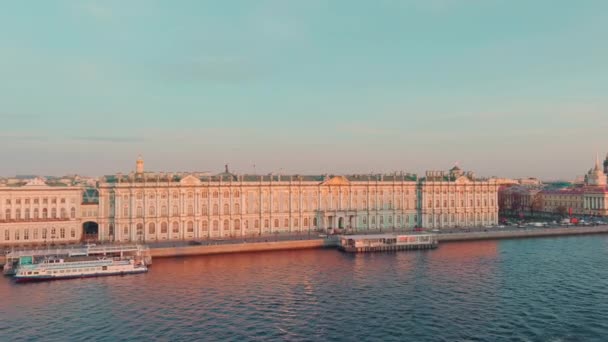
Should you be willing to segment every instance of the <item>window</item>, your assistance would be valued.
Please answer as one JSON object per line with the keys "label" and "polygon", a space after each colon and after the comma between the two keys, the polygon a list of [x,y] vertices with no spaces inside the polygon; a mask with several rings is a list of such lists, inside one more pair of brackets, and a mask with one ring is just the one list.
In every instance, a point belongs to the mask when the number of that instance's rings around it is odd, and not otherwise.
{"label": "window", "polygon": [[128,217],[129,215],[129,210],[128,206],[125,205],[123,209],[123,215],[124,217]]}
{"label": "window", "polygon": [[267,228],[265,229],[269,228],[269,221],[270,220],[266,219],[264,221],[264,228]]}
{"label": "window", "polygon": [[313,221],[313,226],[316,227],[317,227],[318,223],[317,218],[314,218]]}
{"label": "window", "polygon": [[207,205],[202,205],[202,215],[208,215],[208,210]]}
{"label": "window", "polygon": [[218,231],[219,229],[219,224],[218,220],[214,220],[213,223],[213,229],[214,231]]}
{"label": "window", "polygon": [[17,220],[21,220],[21,211],[19,208],[15,210],[15,219]]}
{"label": "window", "polygon": [[109,234],[110,236],[114,236],[114,226],[115,225],[111,224],[109,226]]}
{"label": "window", "polygon": [[138,206],[137,209],[137,217],[141,218],[142,216],[143,218],[143,208],[140,206]]}
{"label": "window", "polygon": [[179,216],[179,210],[178,206],[173,206],[173,216]]}
{"label": "window", "polygon": [[30,209],[28,208],[26,208],[24,212],[24,216],[25,220],[29,220],[30,218]]}
{"label": "window", "polygon": [[65,208],[61,208],[60,211],[60,216],[62,219],[66,219],[67,217],[67,210]]}
{"label": "window", "polygon": [[235,214],[240,214],[240,205],[237,203],[236,202],[234,209],[235,207]]}
{"label": "window", "polygon": [[139,236],[143,235],[144,232],[143,231],[144,228],[142,223],[138,223],[136,226],[136,234]]}
{"label": "window", "polygon": [[124,226],[123,231],[124,235],[127,236],[129,235],[129,230],[128,226]]}
{"label": "window", "polygon": [[35,228],[33,230],[33,239],[36,240],[38,239],[38,230],[39,229]]}
{"label": "window", "polygon": [[225,199],[229,198],[230,194],[229,191],[224,191],[223,196]]}
{"label": "window", "polygon": [[229,221],[228,220],[224,220],[223,224],[223,228],[224,230],[228,230],[230,229],[229,225]]}
{"label": "window", "polygon": [[73,206],[70,211],[70,217],[73,219],[77,218],[76,217],[76,210]]}
{"label": "window", "polygon": [[56,217],[57,219],[57,212],[56,208],[52,208],[51,211],[51,218],[55,219]]}
{"label": "window", "polygon": [[74,229],[71,229],[70,234],[71,238],[75,238],[76,234],[76,233]]}
{"label": "window", "polygon": [[155,216],[156,212],[155,214],[155,208],[154,206],[150,206],[149,209],[149,216]]}
{"label": "window", "polygon": [[296,227],[296,229],[299,225],[299,221],[296,217],[296,219],[294,219],[294,227]]}
{"label": "window", "polygon": [[34,208],[33,215],[33,219],[36,220],[39,218],[39,210],[38,208]]}
{"label": "window", "polygon": [[193,233],[194,231],[194,225],[192,221],[188,221],[187,226],[187,232],[189,233]]}
{"label": "window", "polygon": [[9,230],[5,230],[4,235],[4,240],[9,241],[10,239],[10,232]]}
{"label": "window", "polygon": [[255,219],[254,223],[254,227],[255,229],[259,229],[259,220],[257,219]]}
{"label": "window", "polygon": [[223,214],[226,215],[228,215],[230,210],[229,211],[229,206],[228,204],[224,204],[223,210]]}
{"label": "window", "polygon": [[239,221],[238,219],[234,221],[234,229],[236,230],[240,230],[240,219]]}
{"label": "window", "polygon": [[24,229],[23,239],[25,240],[29,240],[29,229]]}
{"label": "window", "polygon": [[303,225],[304,227],[308,227],[309,223],[309,222],[308,218],[304,218],[303,221]]}
{"label": "window", "polygon": [[47,230],[48,229],[44,228],[42,230],[42,239],[46,239],[47,237]]}
{"label": "window", "polygon": [[168,231],[168,226],[167,222],[162,222],[161,225],[161,232],[162,234],[166,234]]}
{"label": "window", "polygon": [[280,220],[276,219],[274,221],[274,228],[278,228],[279,226],[279,221]]}
{"label": "window", "polygon": [[65,237],[65,228],[60,228],[60,238],[64,239]]}
{"label": "window", "polygon": [[149,234],[155,234],[155,223],[149,223]]}
{"label": "window", "polygon": [[167,208],[168,207],[163,205],[161,208],[161,216],[168,216]]}
{"label": "window", "polygon": [[207,191],[203,191],[201,194],[202,198],[206,199],[207,197],[208,199],[208,193]]}
{"label": "window", "polygon": [[285,228],[289,227],[289,219],[286,218],[284,221],[284,227],[287,227]]}
{"label": "window", "polygon": [[187,215],[194,215],[193,205],[189,205],[187,209]]}
{"label": "window", "polygon": [[179,233],[179,223],[177,222],[173,222],[172,232],[175,233]]}
{"label": "window", "polygon": [[214,204],[213,207],[213,215],[219,215],[219,209],[218,204]]}
{"label": "window", "polygon": [[219,196],[218,191],[214,191],[213,194],[213,198],[218,198]]}
{"label": "window", "polygon": [[208,229],[208,222],[205,220],[203,220],[202,223],[202,231],[207,231]]}
{"label": "window", "polygon": [[14,235],[14,239],[16,240],[20,240],[20,234],[19,230],[15,230]]}
{"label": "window", "polygon": [[239,196],[240,198],[240,191],[236,190],[234,193],[234,197],[238,198]]}

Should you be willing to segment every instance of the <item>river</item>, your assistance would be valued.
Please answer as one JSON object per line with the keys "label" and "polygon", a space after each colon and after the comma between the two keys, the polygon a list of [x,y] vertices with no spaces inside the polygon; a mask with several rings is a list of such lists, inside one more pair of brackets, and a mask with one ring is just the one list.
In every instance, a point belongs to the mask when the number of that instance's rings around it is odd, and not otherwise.
{"label": "river", "polygon": [[608,333],[608,235],[585,236],[448,243],[441,244],[437,250],[350,255],[332,249],[289,251],[163,259],[156,259],[148,274],[117,277],[94,278],[23,284],[15,284],[8,278],[0,279],[0,341],[122,341],[145,340],[170,341],[265,341],[269,340],[316,341],[605,341]]}

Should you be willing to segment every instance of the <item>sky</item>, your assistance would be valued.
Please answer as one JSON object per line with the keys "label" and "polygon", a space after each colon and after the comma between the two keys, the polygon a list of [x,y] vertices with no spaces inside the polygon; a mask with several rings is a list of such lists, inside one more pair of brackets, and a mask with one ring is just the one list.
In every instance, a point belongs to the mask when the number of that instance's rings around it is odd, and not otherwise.
{"label": "sky", "polygon": [[332,174],[406,171],[445,170],[456,164],[485,176],[519,177],[530,176],[546,179],[571,179],[592,167],[597,153],[603,158],[608,150],[608,0],[354,0],[158,1],[151,0],[91,1],[0,1],[0,177],[21,174],[59,175],[73,173],[94,176],[134,170],[136,156],[143,155],[148,171],[222,171],[225,163],[235,172],[328,173]]}

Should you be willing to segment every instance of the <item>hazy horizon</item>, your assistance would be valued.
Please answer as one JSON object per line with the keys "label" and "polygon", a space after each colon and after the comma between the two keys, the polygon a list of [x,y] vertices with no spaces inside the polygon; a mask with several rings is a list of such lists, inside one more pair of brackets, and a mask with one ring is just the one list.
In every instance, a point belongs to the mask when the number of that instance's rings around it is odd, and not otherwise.
{"label": "hazy horizon", "polygon": [[263,173],[336,174],[403,171],[421,174],[426,170],[446,170],[455,164],[483,176],[573,179],[592,167],[597,152],[602,160],[608,150],[606,85],[608,81],[608,46],[602,42],[608,31],[608,1],[583,1],[426,0],[357,2],[347,1],[182,1],[178,4],[166,1],[64,1],[35,3],[13,2],[4,4],[0,17],[0,145],[0,176],[21,174],[61,175],[74,173],[95,176],[131,171],[139,153],[146,159],[146,170],[221,172],[224,164],[241,173]]}

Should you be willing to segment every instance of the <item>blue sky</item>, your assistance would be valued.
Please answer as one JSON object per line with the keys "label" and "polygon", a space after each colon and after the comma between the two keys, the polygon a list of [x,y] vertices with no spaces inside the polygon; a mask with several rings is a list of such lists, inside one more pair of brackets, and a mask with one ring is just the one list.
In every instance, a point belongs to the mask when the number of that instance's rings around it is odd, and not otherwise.
{"label": "blue sky", "polygon": [[194,1],[81,1],[0,1],[0,176],[21,173],[56,174],[75,173],[94,175],[132,171],[137,154],[143,154],[148,169],[162,171],[220,171],[227,162],[238,172],[261,172],[330,173],[411,171],[449,168],[455,162],[480,174],[515,177],[572,178],[591,167],[596,153],[608,153],[608,87],[608,1],[515,0],[419,0],[333,1],[320,0]]}

